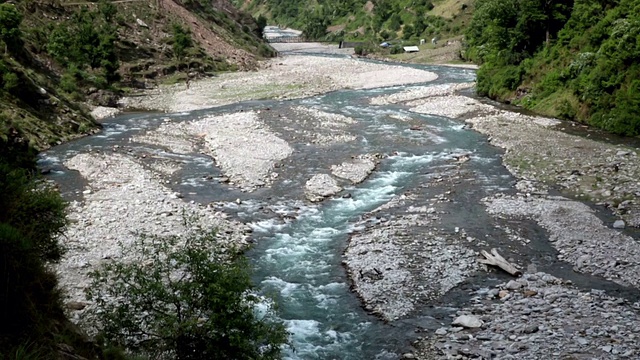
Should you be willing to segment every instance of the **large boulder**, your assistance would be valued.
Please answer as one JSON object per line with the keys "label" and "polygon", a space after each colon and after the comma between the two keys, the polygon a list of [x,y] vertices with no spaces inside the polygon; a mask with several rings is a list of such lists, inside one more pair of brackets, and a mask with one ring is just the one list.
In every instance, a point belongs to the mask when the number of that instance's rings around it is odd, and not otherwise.
{"label": "large boulder", "polygon": [[327,174],[317,174],[312,177],[305,185],[305,195],[308,200],[312,202],[318,202],[329,196],[331,196],[341,191],[342,189],[334,178]]}

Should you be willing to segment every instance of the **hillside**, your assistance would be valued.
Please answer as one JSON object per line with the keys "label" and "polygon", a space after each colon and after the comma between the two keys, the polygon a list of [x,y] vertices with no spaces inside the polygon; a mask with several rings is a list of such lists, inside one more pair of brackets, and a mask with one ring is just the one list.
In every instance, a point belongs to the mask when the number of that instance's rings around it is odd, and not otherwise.
{"label": "hillside", "polygon": [[25,142],[40,150],[94,130],[98,126],[89,114],[90,106],[115,106],[120,95],[163,82],[184,80],[188,76],[212,75],[219,71],[254,70],[257,58],[272,56],[274,52],[260,38],[261,33],[254,19],[225,0],[185,0],[72,2],[48,1],[18,1],[0,4],[0,58],[0,138],[10,142]]}
{"label": "hillside", "polygon": [[473,20],[467,34],[469,45],[468,57],[482,64],[478,76],[478,93],[500,100],[512,102],[546,115],[580,121],[616,133],[631,136],[640,135],[640,36],[640,3],[634,0],[607,1],[599,0],[576,0],[571,2],[478,0]]}
{"label": "hillside", "polygon": [[337,2],[321,0],[311,1],[289,0],[236,0],[236,5],[256,16],[264,16],[271,23],[302,29],[308,38],[335,41],[345,40],[356,41],[369,41],[373,44],[382,41],[410,42],[415,43],[422,39],[430,39],[434,37],[445,39],[461,34],[470,21],[473,5],[473,0],[376,0],[372,1],[356,0]]}

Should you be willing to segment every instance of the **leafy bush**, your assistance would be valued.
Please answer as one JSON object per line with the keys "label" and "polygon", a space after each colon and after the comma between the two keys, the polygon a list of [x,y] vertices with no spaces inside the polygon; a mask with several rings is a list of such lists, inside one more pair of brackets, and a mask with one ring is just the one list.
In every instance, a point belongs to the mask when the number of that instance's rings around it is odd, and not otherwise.
{"label": "leafy bush", "polygon": [[638,97],[640,72],[640,8],[635,0],[622,0],[614,2],[605,2],[594,0],[577,0],[573,2],[543,2],[532,0],[519,1],[511,0],[478,0],[472,23],[467,32],[468,47],[465,56],[482,64],[478,77],[478,88],[481,93],[503,99],[513,96],[513,91],[523,82],[533,88],[524,105],[543,109],[547,115],[577,119],[616,133],[627,135],[640,135],[640,122],[637,115],[640,104]]}
{"label": "leafy bush", "polygon": [[19,86],[19,79],[17,75],[13,72],[5,72],[1,74],[0,73],[0,78],[3,89],[9,92],[13,91],[15,89]]}
{"label": "leafy bush", "polygon": [[399,45],[395,45],[391,47],[390,52],[392,54],[399,54],[404,52],[403,47]]}
{"label": "leafy bush", "polygon": [[63,318],[55,275],[46,267],[46,263],[59,260],[63,250],[57,240],[59,235],[66,225],[65,214],[65,205],[56,191],[36,181],[30,167],[34,165],[31,153],[15,147],[3,139],[0,143],[0,221],[0,276],[4,284],[0,288],[0,350],[14,352],[24,348],[24,344],[31,339],[44,344],[49,337],[56,320]]}
{"label": "leafy bush", "polygon": [[187,49],[193,46],[191,35],[188,29],[186,29],[179,24],[175,22],[172,27],[173,43],[172,45],[174,57],[179,61],[182,61],[186,55]]}
{"label": "leafy bush", "polygon": [[107,343],[124,347],[134,352],[155,358],[198,359],[279,359],[281,347],[287,340],[287,334],[282,324],[267,316],[257,315],[256,306],[261,300],[251,293],[252,287],[246,261],[240,254],[229,255],[220,249],[214,232],[195,231],[184,238],[174,236],[140,236],[132,246],[123,250],[135,256],[134,260],[126,263],[118,262],[107,263],[99,270],[92,273],[93,283],[86,296],[97,304],[96,316],[101,335]]}
{"label": "leafy bush", "polygon": [[13,4],[5,3],[0,3],[0,42],[5,43],[5,50],[9,49],[13,50],[21,45],[21,34],[19,26],[23,19],[22,15]]}
{"label": "leafy bush", "polygon": [[39,184],[34,181],[32,175],[26,170],[12,167],[4,163],[0,163],[0,213],[0,223],[5,223],[10,225],[22,235],[29,243],[28,249],[37,257],[45,261],[59,261],[63,251],[58,242],[58,237],[66,226],[65,211],[66,205],[55,190],[44,184]]}
{"label": "leafy bush", "polygon": [[116,44],[118,37],[114,27],[105,21],[113,19],[115,9],[107,5],[101,6],[101,14],[83,8],[74,15],[71,20],[61,23],[50,32],[47,48],[48,52],[60,63],[70,69],[74,67],[82,71],[88,67],[92,69],[102,69],[104,77],[109,84],[119,80],[118,70],[119,66],[119,61],[116,51]]}

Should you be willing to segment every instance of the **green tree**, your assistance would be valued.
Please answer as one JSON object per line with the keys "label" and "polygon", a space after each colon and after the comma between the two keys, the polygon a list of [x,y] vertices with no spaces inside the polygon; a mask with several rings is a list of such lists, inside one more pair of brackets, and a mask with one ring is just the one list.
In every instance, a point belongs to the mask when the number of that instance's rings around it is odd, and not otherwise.
{"label": "green tree", "polygon": [[402,20],[400,16],[396,13],[392,15],[391,16],[388,21],[388,25],[390,30],[397,31],[399,30],[402,24]]}
{"label": "green tree", "polygon": [[5,43],[5,53],[9,50],[15,49],[21,45],[21,33],[19,27],[23,17],[13,4],[1,3],[0,6],[0,42]]}
{"label": "green tree", "polygon": [[171,236],[141,236],[133,246],[123,250],[137,257],[132,261],[107,263],[99,270],[92,274],[93,281],[87,296],[98,305],[96,313],[102,336],[111,344],[122,346],[134,352],[154,358],[169,356],[180,360],[211,359],[279,359],[282,345],[287,341],[287,334],[282,324],[267,315],[256,313],[256,305],[262,300],[253,294],[246,259],[240,254],[230,255],[221,251],[214,232],[195,231],[183,237]]}
{"label": "green tree", "polygon": [[320,8],[313,12],[307,13],[304,17],[305,19],[304,24],[306,24],[302,27],[303,35],[308,39],[321,39],[325,37],[327,32],[327,28],[329,25],[329,21],[328,17],[324,13],[324,8]]}
{"label": "green tree", "polygon": [[258,35],[261,39],[263,37],[263,33],[264,29],[267,25],[267,20],[265,16],[261,14],[257,17],[256,22],[258,31]]}
{"label": "green tree", "polygon": [[[118,37],[116,30],[101,19],[96,12],[89,11],[85,7],[74,14],[71,20],[63,23],[55,27],[49,36],[47,47],[48,52],[60,63],[66,66],[68,70],[76,69],[81,72],[88,67],[93,70],[101,69],[103,74],[94,81],[94,85],[101,87],[119,80],[119,61],[116,49],[116,44]],[[103,14],[105,20],[111,16],[108,10],[103,9],[108,15]]]}
{"label": "green tree", "polygon": [[190,32],[179,24],[175,22],[172,27],[173,43],[173,52],[174,56],[178,61],[182,61],[186,55],[187,51],[192,45],[192,40]]}

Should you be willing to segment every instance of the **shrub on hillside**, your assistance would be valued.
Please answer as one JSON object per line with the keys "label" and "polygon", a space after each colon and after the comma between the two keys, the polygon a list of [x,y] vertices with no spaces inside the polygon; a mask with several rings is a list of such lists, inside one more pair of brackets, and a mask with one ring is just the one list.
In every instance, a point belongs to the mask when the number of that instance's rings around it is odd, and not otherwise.
{"label": "shrub on hillside", "polygon": [[4,43],[4,50],[13,50],[21,45],[21,34],[19,26],[23,19],[22,15],[13,4],[5,3],[0,3],[0,43]]}
{"label": "shrub on hillside", "polygon": [[0,143],[0,223],[0,274],[3,284],[0,288],[0,348],[4,352],[22,348],[30,341],[38,341],[39,346],[46,344],[57,321],[64,318],[62,310],[55,275],[45,266],[49,262],[59,260],[63,250],[57,240],[59,235],[66,225],[65,214],[65,205],[56,191],[36,181],[30,168],[22,168],[23,165],[33,166],[33,161],[29,152],[17,150],[4,139]]}

